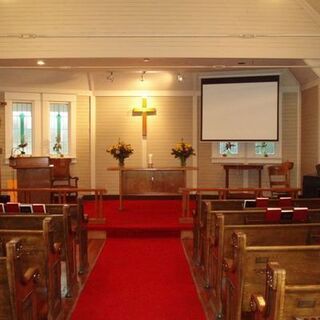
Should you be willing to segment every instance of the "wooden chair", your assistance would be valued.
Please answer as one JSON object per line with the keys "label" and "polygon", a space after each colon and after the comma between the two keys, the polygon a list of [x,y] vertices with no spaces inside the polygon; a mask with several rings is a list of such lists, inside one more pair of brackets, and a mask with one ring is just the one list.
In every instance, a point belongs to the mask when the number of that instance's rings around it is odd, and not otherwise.
{"label": "wooden chair", "polygon": [[[293,167],[294,166],[293,162],[287,161],[279,165],[268,166],[268,171],[270,188],[290,188],[290,171]],[[285,193],[280,193],[272,192],[272,196],[279,197],[279,196],[288,195]]]}
{"label": "wooden chair", "polygon": [[[52,183],[52,187],[55,188],[78,188],[78,182],[79,178],[77,177],[72,177],[70,173],[70,168],[71,160],[73,159],[67,158],[51,158],[50,160],[50,164],[53,165]],[[77,192],[73,192],[68,194],[68,198],[76,199],[78,195]],[[57,194],[53,193],[53,198],[55,198]]]}

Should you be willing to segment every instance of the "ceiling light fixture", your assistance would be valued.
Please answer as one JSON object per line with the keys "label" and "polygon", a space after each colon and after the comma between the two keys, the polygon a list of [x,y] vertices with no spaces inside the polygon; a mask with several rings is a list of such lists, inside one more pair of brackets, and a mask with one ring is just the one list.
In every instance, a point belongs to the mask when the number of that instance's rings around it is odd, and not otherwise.
{"label": "ceiling light fixture", "polygon": [[45,63],[43,60],[38,60],[37,63],[37,65],[41,66],[46,64]]}
{"label": "ceiling light fixture", "polygon": [[144,58],[143,61],[147,63],[148,62],[150,62],[150,58]]}
{"label": "ceiling light fixture", "polygon": [[114,75],[112,71],[107,75],[107,80],[111,82],[115,81],[114,80]]}

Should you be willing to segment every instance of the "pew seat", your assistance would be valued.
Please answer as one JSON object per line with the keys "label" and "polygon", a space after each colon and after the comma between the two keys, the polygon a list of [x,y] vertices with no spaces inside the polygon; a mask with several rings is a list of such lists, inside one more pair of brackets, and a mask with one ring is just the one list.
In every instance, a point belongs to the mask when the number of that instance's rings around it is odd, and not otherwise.
{"label": "pew seat", "polygon": [[259,294],[252,294],[251,299],[250,306],[253,313],[253,320],[260,320],[266,319],[271,320],[286,319],[305,320],[315,320],[320,318],[320,286],[318,274],[314,279],[305,278],[303,272],[295,271],[294,278],[289,269],[285,264],[283,267],[277,262],[269,262],[267,265],[266,274],[265,295]]}

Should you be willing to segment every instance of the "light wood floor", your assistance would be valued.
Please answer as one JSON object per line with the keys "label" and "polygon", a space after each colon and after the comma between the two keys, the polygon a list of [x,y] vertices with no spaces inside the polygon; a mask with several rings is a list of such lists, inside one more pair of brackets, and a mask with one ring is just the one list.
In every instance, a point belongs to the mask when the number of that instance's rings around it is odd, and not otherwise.
{"label": "light wood floor", "polygon": [[[69,319],[74,306],[86,280],[92,269],[105,242],[105,240],[95,239],[90,239],[88,245],[88,253],[89,263],[90,269],[88,274],[82,276],[78,276],[79,283],[79,287],[74,292],[73,298],[69,299],[63,299],[63,309],[59,320]],[[208,319],[214,319],[215,315],[212,306],[210,302],[210,293],[208,289],[204,288],[200,280],[200,275],[198,270],[193,266],[192,261],[192,240],[184,239],[182,241],[189,263],[190,267],[193,277],[196,282],[197,290],[205,312]]]}

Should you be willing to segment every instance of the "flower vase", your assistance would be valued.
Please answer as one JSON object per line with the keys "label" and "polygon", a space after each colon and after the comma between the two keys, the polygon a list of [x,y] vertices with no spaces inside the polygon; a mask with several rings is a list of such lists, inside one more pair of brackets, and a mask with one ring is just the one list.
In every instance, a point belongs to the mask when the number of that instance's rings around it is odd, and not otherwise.
{"label": "flower vase", "polygon": [[124,167],[125,163],[124,162],[124,158],[120,158],[119,157],[118,162],[119,167]]}
{"label": "flower vase", "polygon": [[181,167],[186,167],[186,165],[187,159],[185,157],[181,157],[180,159]]}

